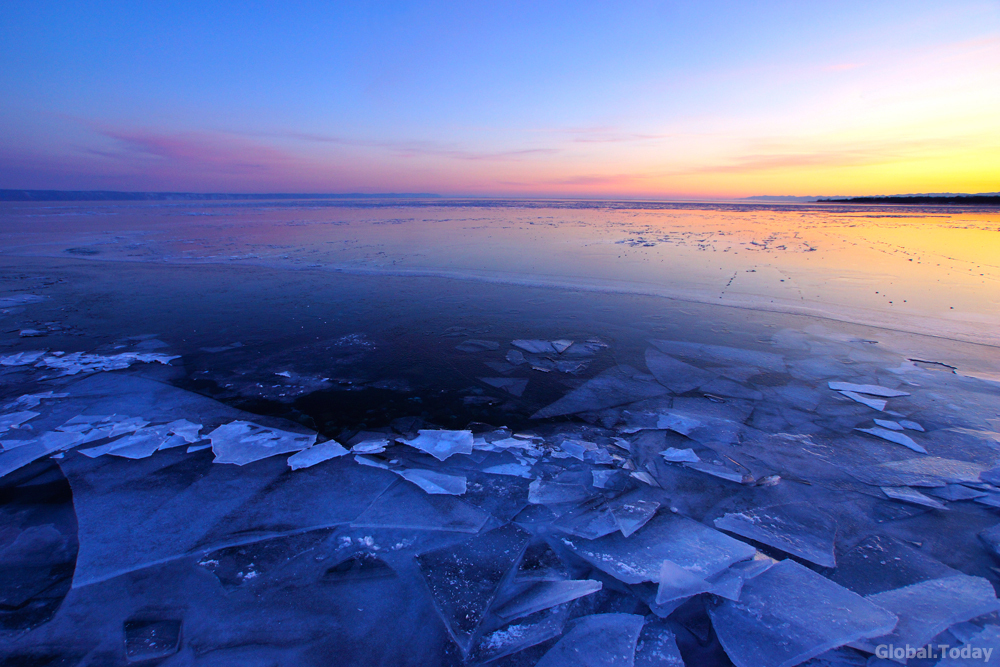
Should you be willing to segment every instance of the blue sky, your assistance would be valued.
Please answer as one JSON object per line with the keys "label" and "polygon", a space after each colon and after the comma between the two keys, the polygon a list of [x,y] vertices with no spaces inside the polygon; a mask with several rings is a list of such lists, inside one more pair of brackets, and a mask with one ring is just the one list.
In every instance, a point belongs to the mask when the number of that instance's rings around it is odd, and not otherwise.
{"label": "blue sky", "polygon": [[631,3],[625,8],[613,3],[140,3],[8,2],[0,32],[0,187],[224,191],[429,191],[459,195],[720,197],[748,195],[1000,190],[1000,129],[1000,10],[999,2]]}

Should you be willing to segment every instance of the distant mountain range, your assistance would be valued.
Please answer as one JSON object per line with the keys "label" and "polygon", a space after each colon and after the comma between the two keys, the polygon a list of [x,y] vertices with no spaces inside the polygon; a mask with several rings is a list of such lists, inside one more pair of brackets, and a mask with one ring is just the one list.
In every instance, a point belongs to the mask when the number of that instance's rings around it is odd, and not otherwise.
{"label": "distant mountain range", "polygon": [[211,193],[84,191],[0,189],[0,201],[157,201],[188,200],[264,200],[321,199],[407,199],[440,198],[440,195],[428,193],[254,193]]}

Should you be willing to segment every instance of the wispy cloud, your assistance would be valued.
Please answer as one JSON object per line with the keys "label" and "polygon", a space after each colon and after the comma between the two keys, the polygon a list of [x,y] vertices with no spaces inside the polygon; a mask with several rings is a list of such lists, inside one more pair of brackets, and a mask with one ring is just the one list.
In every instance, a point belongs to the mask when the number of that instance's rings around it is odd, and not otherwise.
{"label": "wispy cloud", "polygon": [[464,160],[487,161],[497,161],[518,160],[540,155],[551,155],[561,152],[560,149],[545,147],[502,150],[472,150],[464,148],[456,142],[443,142],[411,140],[381,140],[359,139],[307,133],[293,132],[274,135],[308,142],[370,148],[382,149],[403,157],[433,156]]}

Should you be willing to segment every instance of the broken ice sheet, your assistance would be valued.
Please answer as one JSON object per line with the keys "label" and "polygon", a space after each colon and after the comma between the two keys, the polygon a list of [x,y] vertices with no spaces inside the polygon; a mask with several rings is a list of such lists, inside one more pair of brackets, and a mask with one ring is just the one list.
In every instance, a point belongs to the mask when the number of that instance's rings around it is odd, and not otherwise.
{"label": "broken ice sheet", "polygon": [[949,484],[948,486],[927,489],[927,493],[943,500],[953,501],[972,500],[987,495],[986,492],[978,490],[959,484]]}
{"label": "broken ice sheet", "polygon": [[504,626],[484,630],[467,659],[468,664],[477,665],[486,664],[546,641],[562,634],[571,605],[567,603],[541,611]]}
{"label": "broken ice sheet", "polygon": [[[970,667],[988,664],[997,660],[996,656],[1000,655],[1000,627],[993,625],[987,625],[979,632],[963,639],[964,646],[950,648],[948,657],[943,659],[937,663],[935,667]],[[952,650],[958,650],[957,657],[952,657]]]}
{"label": "broken ice sheet", "polygon": [[707,371],[677,360],[653,348],[647,348],[645,355],[646,363],[649,370],[659,383],[667,387],[675,394],[685,393],[709,382],[717,375]]}
{"label": "broken ice sheet", "polygon": [[344,447],[334,440],[330,440],[326,442],[317,444],[302,450],[294,454],[287,459],[288,464],[292,470],[296,470],[304,468],[310,467],[324,461],[347,454],[349,452]]}
{"label": "broken ice sheet", "polygon": [[35,351],[21,352],[4,356],[0,356],[0,365],[5,366],[19,366],[31,364],[36,362],[48,351],[42,350],[40,351]]}
{"label": "broken ice sheet", "polygon": [[181,637],[181,621],[169,619],[139,619],[126,620],[124,624],[125,650],[126,662],[131,663],[145,662],[164,658],[176,653],[179,649]]}
{"label": "broken ice sheet", "polygon": [[529,485],[529,503],[549,505],[572,502],[580,502],[587,499],[592,495],[585,486],[579,484],[565,483],[536,479]]}
{"label": "broken ice sheet", "polygon": [[937,487],[952,483],[979,483],[980,475],[986,470],[983,466],[968,462],[938,457],[927,456],[850,469],[851,474],[863,482],[877,486],[904,486]]}
{"label": "broken ice sheet", "polygon": [[896,623],[895,615],[791,560],[785,560],[769,568],[761,574],[745,581],[739,602],[725,600],[709,610],[712,624],[726,653],[737,667],[791,667],[830,650],[860,639],[882,635],[892,630]]}
{"label": "broken ice sheet", "polygon": [[952,576],[929,580],[901,588],[867,596],[866,600],[898,616],[899,622],[892,631],[855,642],[850,645],[865,651],[874,652],[877,645],[884,644],[924,646],[951,625],[1000,609],[993,587],[986,579],[959,574]]}
{"label": "broken ice sheet", "polygon": [[689,448],[683,449],[669,447],[660,453],[666,462],[687,462],[696,463],[702,461],[693,450]]}
{"label": "broken ice sheet", "polygon": [[490,518],[489,514],[448,494],[429,494],[409,483],[400,481],[388,488],[363,512],[351,523],[351,527],[368,528],[390,528],[467,533],[477,533]]}
{"label": "broken ice sheet", "polygon": [[520,397],[526,388],[528,380],[524,378],[496,377],[480,377],[479,380],[495,388],[501,389],[514,396]]}
{"label": "broken ice sheet", "polygon": [[666,559],[662,564],[659,576],[659,584],[655,600],[656,605],[663,605],[667,603],[688,598],[710,590],[711,586],[704,578]]}
{"label": "broken ice sheet", "polygon": [[894,421],[875,418],[873,420],[876,425],[883,428],[895,431],[902,431],[904,427],[899,423]]}
{"label": "broken ice sheet", "polygon": [[884,411],[887,404],[887,400],[867,397],[855,392],[847,391],[838,392],[848,398],[878,411]]}
{"label": "broken ice sheet", "polygon": [[717,363],[740,366],[752,366],[775,372],[783,372],[785,368],[783,355],[766,352],[715,345],[665,340],[650,340],[649,342],[665,354],[676,355],[697,359],[707,359]]}
{"label": "broken ice sheet", "polygon": [[538,667],[631,667],[634,663],[635,647],[645,619],[641,616],[632,614],[609,613],[585,616],[548,651],[536,665]]}
{"label": "broken ice sheet", "polygon": [[887,398],[910,396],[908,392],[888,388],[870,384],[857,384],[845,382],[829,381],[828,385],[830,389],[843,392],[850,392],[882,397]]}
{"label": "broken ice sheet", "polygon": [[64,398],[70,394],[64,393],[57,393],[49,391],[39,393],[23,395],[7,403],[3,409],[9,409],[20,408],[26,410],[38,406],[43,399]]}
{"label": "broken ice sheet", "polygon": [[468,654],[479,627],[505,578],[520,557],[531,536],[511,523],[457,545],[426,552],[417,556],[417,563],[430,591],[436,608],[450,634],[464,655]]}
{"label": "broken ice sheet", "polygon": [[606,370],[556,401],[535,413],[531,418],[544,418],[598,410],[667,394],[667,389],[648,376],[628,366],[621,365]]}
{"label": "broken ice sheet", "polygon": [[73,375],[85,372],[110,371],[124,369],[136,363],[154,363],[168,364],[174,359],[180,358],[179,355],[168,355],[157,353],[143,353],[129,352],[107,356],[78,352],[59,356],[47,356],[41,359],[36,366],[42,366],[62,371],[62,375]]}
{"label": "broken ice sheet", "polygon": [[1000,558],[1000,524],[999,524],[979,533],[979,538],[994,555]]}
{"label": "broken ice sheet", "polygon": [[462,495],[466,493],[467,487],[467,480],[465,475],[451,474],[433,470],[414,468],[393,470],[406,480],[415,484],[429,494]]}
{"label": "broken ice sheet", "polygon": [[388,439],[376,439],[364,440],[353,445],[350,452],[357,454],[376,454],[384,452],[389,443]]}
{"label": "broken ice sheet", "polygon": [[301,450],[313,446],[317,435],[304,435],[260,426],[254,423],[237,420],[221,426],[210,432],[207,436],[211,441],[216,463],[231,463],[241,466],[268,457]]}
{"label": "broken ice sheet", "polygon": [[[527,340],[520,339],[512,341],[512,345],[526,352],[534,354],[557,354],[565,350],[569,345],[562,346],[565,341]],[[558,349],[555,343],[558,343],[561,349]],[[572,340],[568,342],[572,345]]]}
{"label": "broken ice sheet", "polygon": [[837,529],[836,522],[827,514],[810,503],[789,503],[789,504],[755,508],[741,512],[727,514],[713,521],[716,527],[771,546],[824,567],[835,567],[834,544]]}
{"label": "broken ice sheet", "polygon": [[635,648],[634,667],[686,667],[676,642],[676,636],[663,621],[647,621],[642,630]]}
{"label": "broken ice sheet", "polygon": [[663,561],[668,560],[687,570],[704,577],[709,577],[724,570],[734,563],[753,557],[756,552],[754,548],[696,521],[672,513],[659,513],[628,538],[617,532],[592,540],[574,537],[560,536],[559,541],[573,552],[599,569],[628,585],[658,580]]}
{"label": "broken ice sheet", "polygon": [[425,452],[442,461],[455,454],[472,454],[474,439],[472,432],[467,430],[452,431],[448,430],[426,430],[420,429],[416,438],[411,439],[397,438],[397,441]]}
{"label": "broken ice sheet", "polygon": [[869,595],[899,588],[924,581],[954,575],[960,573],[916,549],[897,540],[881,535],[871,535],[838,559],[838,567],[828,576],[831,580],[861,595]]}
{"label": "broken ice sheet", "polygon": [[76,445],[82,440],[83,436],[78,433],[66,433],[54,431],[47,432],[36,438],[12,448],[5,447],[0,454],[0,478],[47,455],[68,449]]}
{"label": "broken ice sheet", "polygon": [[897,431],[879,427],[873,427],[871,428],[857,428],[855,430],[872,435],[887,441],[902,445],[918,453],[927,454],[927,450],[923,447],[904,434]]}
{"label": "broken ice sheet", "polygon": [[902,487],[880,487],[883,492],[887,497],[898,500],[936,509],[944,510],[948,509],[945,505],[938,501],[923,494],[916,490],[909,487],[904,486]]}
{"label": "broken ice sheet", "polygon": [[542,610],[592,594],[602,589],[601,582],[593,580],[537,580],[511,581],[499,594],[490,611],[503,622],[509,622]]}

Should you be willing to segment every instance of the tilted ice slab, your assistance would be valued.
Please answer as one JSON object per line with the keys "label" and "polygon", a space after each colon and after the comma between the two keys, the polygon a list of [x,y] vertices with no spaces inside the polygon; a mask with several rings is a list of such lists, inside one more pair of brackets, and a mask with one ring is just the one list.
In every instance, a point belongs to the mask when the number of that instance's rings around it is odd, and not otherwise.
{"label": "tilted ice slab", "polygon": [[417,563],[430,591],[435,606],[450,634],[464,654],[468,653],[484,619],[502,584],[523,552],[530,536],[512,523],[477,536],[463,543],[424,553],[417,557]]}
{"label": "tilted ice slab", "polygon": [[792,503],[783,505],[756,508],[740,512],[727,514],[713,521],[716,527],[771,546],[824,567],[835,567],[834,544],[837,527],[835,521],[819,508],[807,503]]}
{"label": "tilted ice slab", "polygon": [[791,667],[830,650],[860,639],[884,635],[895,627],[897,620],[895,615],[860,596],[791,560],[785,560],[771,567],[761,574],[745,582],[738,602],[726,600],[709,611],[713,626],[725,651],[737,667]]}
{"label": "tilted ice slab", "polygon": [[465,430],[454,431],[450,430],[418,430],[418,437],[411,439],[397,438],[397,441],[425,452],[442,461],[455,454],[471,454],[473,450],[474,438],[471,431]]}
{"label": "tilted ice slab", "polygon": [[316,434],[304,435],[260,426],[251,422],[243,421],[235,421],[219,427],[207,435],[211,441],[216,463],[232,463],[240,466],[272,456],[302,450],[315,445]]}
{"label": "tilted ice slab", "polygon": [[878,411],[884,411],[887,404],[887,401],[883,399],[872,398],[852,391],[840,391],[839,393],[848,398]]}
{"label": "tilted ice slab", "polygon": [[[948,657],[938,662],[935,667],[977,667],[994,663],[1000,655],[1000,627],[993,625],[987,625],[980,632],[968,637],[961,647],[949,647],[949,653]],[[952,657],[952,652],[957,652],[957,657]]]}
{"label": "tilted ice slab", "polygon": [[986,579],[961,574],[922,582],[901,588],[867,596],[867,600],[897,615],[900,621],[891,632],[854,642],[852,646],[873,653],[877,645],[884,644],[923,646],[951,625],[1000,609],[1000,601],[996,597],[993,587]]}
{"label": "tilted ice slab", "polygon": [[411,469],[392,469],[392,471],[423,489],[427,493],[445,495],[462,495],[466,493],[467,487],[467,480],[465,475],[451,474],[433,470],[413,468]]}
{"label": "tilted ice slab", "polygon": [[935,499],[931,498],[916,490],[906,486],[898,487],[888,487],[882,486],[881,489],[886,496],[892,499],[937,509],[946,510],[948,509],[945,505]]}
{"label": "tilted ice slab", "polygon": [[668,390],[651,377],[641,373],[632,367],[621,365],[603,372],[548,406],[535,413],[531,418],[544,418],[604,409],[666,394]]}
{"label": "tilted ice slab", "polygon": [[676,642],[676,636],[663,621],[647,621],[640,634],[635,650],[634,667],[686,667]]}
{"label": "tilted ice slab", "polygon": [[324,461],[347,454],[348,450],[334,440],[330,440],[300,451],[287,459],[288,464],[292,470],[296,470],[313,466]]}
{"label": "tilted ice slab", "polygon": [[857,428],[855,430],[872,435],[887,441],[902,445],[918,453],[927,454],[927,450],[925,448],[914,441],[908,436],[898,431],[888,429],[876,426],[871,428]]}
{"label": "tilted ice slab", "polygon": [[503,622],[509,622],[542,610],[592,594],[602,589],[602,583],[594,580],[527,580],[512,583],[500,593],[490,612]]}
{"label": "tilted ice slab", "polygon": [[45,433],[37,438],[26,441],[19,441],[17,446],[11,446],[10,441],[4,445],[4,449],[0,454],[0,478],[45,456],[68,449],[78,444],[84,437],[78,433],[66,433],[54,431]]}
{"label": "tilted ice slab", "polygon": [[16,428],[25,422],[37,417],[40,413],[29,411],[21,411],[0,415],[0,433],[6,432],[12,428]]}
{"label": "tilted ice slab", "polygon": [[611,613],[613,614],[597,614],[584,617],[551,648],[536,665],[536,667],[630,667],[634,665],[635,646],[643,626],[644,618],[640,615]]}
{"label": "tilted ice slab", "polygon": [[828,385],[830,389],[838,391],[844,391],[865,394],[887,398],[909,396],[910,393],[903,391],[870,384],[856,384],[847,382],[829,381]]}
{"label": "tilted ice slab", "polygon": [[724,570],[734,563],[753,557],[756,551],[753,547],[691,519],[673,514],[658,514],[628,538],[617,532],[594,540],[563,536],[558,538],[562,544],[599,569],[627,584],[659,581],[662,563],[667,560],[702,577],[709,577]]}
{"label": "tilted ice slab", "polygon": [[987,470],[984,466],[964,461],[930,456],[926,456],[851,469],[850,473],[863,482],[877,486],[902,486],[939,487],[954,483],[979,483],[981,474]]}
{"label": "tilted ice slab", "polygon": [[692,390],[713,380],[718,375],[673,358],[653,348],[648,348],[645,354],[646,366],[658,382],[668,388],[675,394],[680,394]]}

